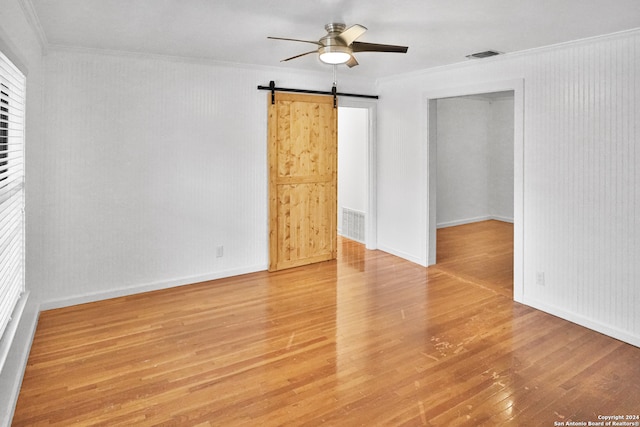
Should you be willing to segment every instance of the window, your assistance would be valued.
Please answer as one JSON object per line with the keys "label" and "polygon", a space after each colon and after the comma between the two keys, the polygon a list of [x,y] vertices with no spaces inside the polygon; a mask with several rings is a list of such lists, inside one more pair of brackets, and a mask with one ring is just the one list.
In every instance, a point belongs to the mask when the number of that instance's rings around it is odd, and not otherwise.
{"label": "window", "polygon": [[17,303],[25,290],[24,279],[24,124],[25,102],[25,77],[0,51],[0,340],[4,341],[12,339],[4,335]]}
{"label": "window", "polygon": [[8,177],[1,175],[9,171],[6,165],[8,164],[8,120],[9,90],[8,86],[3,83],[0,83],[0,155],[0,182],[6,180]]}

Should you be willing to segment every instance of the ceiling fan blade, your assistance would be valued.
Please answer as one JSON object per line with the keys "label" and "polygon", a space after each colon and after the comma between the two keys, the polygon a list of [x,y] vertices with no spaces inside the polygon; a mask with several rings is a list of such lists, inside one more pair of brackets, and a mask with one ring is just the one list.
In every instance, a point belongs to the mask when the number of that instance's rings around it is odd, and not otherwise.
{"label": "ceiling fan blade", "polygon": [[371,43],[366,43],[354,41],[351,46],[353,52],[383,52],[402,53],[406,53],[409,47],[403,46],[391,45]]}
{"label": "ceiling fan blade", "polygon": [[288,58],[282,60],[279,62],[284,62],[301,57],[307,55],[317,53],[317,50],[312,50],[314,51],[311,51],[304,53]]}
{"label": "ceiling fan blade", "polygon": [[289,38],[273,37],[269,36],[267,37],[268,39],[281,40],[289,41],[300,42],[309,43],[321,46],[323,45],[317,41],[313,41],[296,39]]}
{"label": "ceiling fan blade", "polygon": [[359,24],[355,24],[346,29],[339,34],[338,38],[342,40],[345,44],[347,46],[351,45],[354,41],[367,31],[367,28]]}
{"label": "ceiling fan blade", "polygon": [[356,59],[352,54],[350,60],[345,64],[350,68],[351,68],[355,66],[359,65],[357,60]]}

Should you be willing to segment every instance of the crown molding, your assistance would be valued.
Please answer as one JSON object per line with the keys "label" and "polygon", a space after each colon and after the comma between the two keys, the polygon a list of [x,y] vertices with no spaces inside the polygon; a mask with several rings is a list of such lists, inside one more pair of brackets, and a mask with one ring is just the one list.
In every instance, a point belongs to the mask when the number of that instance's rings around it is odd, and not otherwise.
{"label": "crown molding", "polygon": [[[185,64],[189,64],[236,69],[276,75],[284,73],[299,75],[312,75],[319,79],[325,79],[330,78],[333,82],[333,75],[329,68],[323,71],[289,67],[252,64],[217,60],[208,58],[185,56],[160,54],[145,52],[83,47],[58,44],[48,44],[48,53],[52,54],[56,52],[116,57],[145,60],[150,60]],[[342,75],[340,80],[348,84],[355,82],[364,82],[373,88],[375,84],[375,79]]]}
{"label": "crown molding", "polygon": [[587,44],[610,41],[640,35],[640,27],[632,29],[580,39],[544,46],[518,51],[503,54],[486,58],[480,60],[474,59],[470,59],[466,61],[404,73],[378,78],[376,84],[419,77],[437,73],[450,71],[468,67],[473,67],[490,63],[514,59],[520,57],[575,47]]}
{"label": "crown molding", "polygon": [[35,8],[30,0],[18,0],[26,19],[28,23],[36,34],[39,43],[43,52],[47,51],[49,45],[47,37],[36,12]]}
{"label": "crown molding", "polygon": [[[50,53],[58,52],[117,57],[171,62],[224,67],[260,71],[283,71],[283,67],[261,65],[228,61],[224,61],[202,57],[174,55],[161,54],[148,52],[113,49],[96,48],[61,44],[49,44],[48,49]],[[289,68],[285,71],[315,73],[322,73],[318,71]]]}

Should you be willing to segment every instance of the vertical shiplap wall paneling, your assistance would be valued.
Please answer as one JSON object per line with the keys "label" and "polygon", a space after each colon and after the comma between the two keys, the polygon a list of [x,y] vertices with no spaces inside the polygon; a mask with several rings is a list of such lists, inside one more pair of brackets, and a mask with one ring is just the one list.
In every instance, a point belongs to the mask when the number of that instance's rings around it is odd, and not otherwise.
{"label": "vertical shiplap wall paneling", "polygon": [[580,231],[583,237],[590,234],[594,236],[580,250],[589,262],[585,267],[585,274],[581,289],[581,296],[584,300],[582,308],[601,318],[608,323],[612,320],[619,296],[613,287],[617,284],[615,275],[618,252],[612,246],[612,242],[618,238],[611,227],[615,222],[620,220],[620,215],[616,215],[616,189],[613,181],[619,148],[616,136],[615,121],[617,112],[617,94],[615,89],[618,83],[616,72],[616,45],[604,42],[600,54],[605,61],[602,65],[600,103],[600,110],[595,119],[599,126],[600,133],[596,135],[594,151],[599,160],[594,169],[583,171],[590,186],[582,188],[584,192],[593,194],[592,202],[585,206],[589,213]]}
{"label": "vertical shiplap wall paneling", "polygon": [[573,112],[574,119],[581,123],[584,132],[572,149],[576,154],[574,161],[577,165],[572,171],[573,175],[571,181],[571,193],[575,200],[575,205],[568,213],[568,218],[564,221],[571,226],[572,230],[570,238],[571,242],[569,249],[575,258],[571,269],[568,273],[573,275],[576,286],[573,296],[576,308],[583,305],[582,299],[584,294],[585,268],[586,267],[584,254],[578,255],[581,247],[579,239],[584,236],[585,227],[584,227],[587,202],[585,189],[590,188],[592,184],[589,175],[580,180],[579,170],[597,170],[588,166],[588,153],[593,151],[593,138],[588,136],[594,134],[588,130],[589,124],[593,122],[594,118],[590,111],[590,105],[585,101],[594,86],[593,73],[594,66],[589,67],[588,49],[582,49],[581,55],[577,56],[584,59],[575,62],[574,66],[578,74],[574,84],[576,91],[585,88],[582,99],[577,98]]}
{"label": "vertical shiplap wall paneling", "polygon": [[[38,291],[38,297],[47,308],[267,269],[267,200],[266,169],[267,93],[256,88],[274,79],[280,86],[327,90],[331,87],[333,73],[307,73],[270,68],[252,68],[153,56],[53,48],[46,57],[46,97],[47,149],[50,155],[46,185],[50,198],[42,215],[48,222],[45,248],[48,286]],[[347,92],[372,93],[374,84],[362,78],[358,81],[340,76],[340,84]],[[222,256],[218,256],[218,246],[223,246]]]}
{"label": "vertical shiplap wall paneling", "polygon": [[513,222],[514,214],[514,146],[513,142],[514,134],[514,97],[493,100],[490,104],[490,122],[488,133],[490,142],[489,147],[490,160],[489,165],[490,189],[490,215],[495,218]]}
{"label": "vertical shiplap wall paneling", "polygon": [[[638,160],[635,148],[638,135],[631,129],[639,120],[630,107],[639,101],[632,88],[639,72],[632,47],[637,41],[637,37],[616,38],[564,47],[534,54],[544,61],[529,63],[525,71],[530,78],[526,81],[529,110],[524,114],[533,121],[528,121],[526,188],[535,196],[525,208],[525,224],[530,233],[542,233],[525,246],[526,286],[525,294],[533,304],[624,338],[640,335],[634,307],[639,303],[635,285],[640,277],[637,265],[638,250],[631,242],[639,227],[636,213],[631,207],[638,198],[636,190],[639,184],[635,171]],[[537,272],[545,272],[545,286],[537,283]],[[547,110],[539,123],[534,120],[539,115],[538,107]],[[541,204],[543,212],[538,218],[536,202]]]}
{"label": "vertical shiplap wall paneling", "polygon": [[637,108],[640,98],[638,83],[640,79],[640,68],[638,60],[639,53],[637,48],[640,43],[640,38],[627,40],[624,54],[626,57],[623,75],[628,84],[622,89],[623,97],[622,107],[624,119],[623,143],[625,150],[623,154],[624,164],[624,173],[620,178],[621,187],[627,189],[622,198],[623,204],[622,209],[626,214],[623,221],[624,227],[622,231],[625,240],[622,249],[621,263],[624,267],[620,276],[621,283],[625,283],[624,295],[635,296],[636,307],[620,304],[624,311],[619,313],[620,323],[624,323],[627,329],[631,329],[635,326],[640,329],[640,317],[638,313],[638,306],[640,302],[640,292],[638,292],[638,284],[640,280],[640,266],[638,262],[640,252],[637,241],[640,237],[640,211],[635,207],[640,199],[640,176],[638,172],[640,161],[640,153],[637,148],[640,141],[640,116]]}
{"label": "vertical shiplap wall paneling", "polygon": [[[71,284],[61,295],[82,295],[143,284],[151,284],[172,279],[183,280],[205,278],[213,273],[228,274],[238,269],[259,269],[266,263],[264,252],[254,250],[257,242],[264,241],[264,226],[250,217],[254,200],[250,197],[263,190],[255,179],[255,172],[265,169],[251,154],[259,150],[259,134],[247,135],[246,129],[255,129],[255,124],[242,123],[243,119],[255,120],[256,107],[246,93],[238,93],[241,86],[234,83],[234,71],[217,70],[217,78],[212,78],[210,67],[150,59],[122,58],[115,56],[54,54],[49,62],[55,77],[50,83],[51,142],[56,148],[53,190],[58,196],[53,211],[59,222],[53,226],[59,233],[53,241],[62,244],[53,282]],[[225,246],[225,257],[215,257],[217,245]]]}
{"label": "vertical shiplap wall paneling", "polygon": [[[576,266],[576,279],[578,287],[575,297],[577,301],[577,307],[583,307],[590,312],[594,313],[595,307],[590,306],[592,290],[590,284],[601,271],[599,266],[604,260],[599,247],[606,237],[602,234],[601,226],[598,222],[599,210],[608,207],[601,207],[602,199],[600,192],[605,178],[602,174],[607,169],[606,158],[608,149],[604,143],[609,140],[608,136],[602,133],[603,129],[601,119],[608,108],[590,115],[589,111],[603,102],[596,101],[596,104],[588,105],[583,109],[576,105],[576,114],[580,114],[599,128],[600,132],[587,129],[583,143],[581,168],[575,168],[575,185],[577,189],[575,199],[577,207],[573,221],[575,225],[573,232],[576,243],[575,254],[577,259]],[[592,48],[585,53],[585,60],[582,65],[587,73],[593,73],[598,68],[598,55]],[[605,101],[606,88],[603,84],[596,98]],[[596,87],[596,80],[585,83],[584,89]],[[609,77],[602,74],[603,82],[608,81]],[[607,72],[603,67],[599,72]]]}
{"label": "vertical shiplap wall paneling", "polygon": [[[610,250],[601,251],[598,263],[600,274],[600,282],[607,285],[599,288],[593,281],[594,275],[588,281],[588,290],[587,295],[589,306],[607,322],[612,322],[617,317],[616,313],[620,308],[619,292],[607,292],[605,288],[617,283],[622,284],[617,281],[618,261],[622,248],[623,236],[616,232],[616,227],[626,214],[620,210],[618,195],[617,180],[620,153],[619,126],[620,105],[618,101],[620,97],[619,85],[621,84],[620,68],[619,43],[606,43],[606,54],[609,60],[608,95],[609,102],[606,114],[606,124],[607,134],[605,140],[608,144],[608,149],[603,151],[605,163],[603,170],[603,180],[599,183],[600,189],[600,200],[595,208],[598,215],[596,226],[603,238],[602,247]],[[613,244],[616,240],[619,246],[614,249]],[[606,304],[598,304],[599,301]]]}
{"label": "vertical shiplap wall paneling", "polygon": [[[403,118],[411,115],[414,110],[424,111],[421,95],[439,90],[524,77],[525,96],[524,129],[524,302],[528,304],[640,346],[640,316],[637,309],[640,304],[640,245],[640,218],[639,129],[640,29],[627,32],[499,57],[486,61],[468,63],[378,81],[381,97],[379,146],[382,153],[396,146],[404,146],[406,151],[424,144],[423,132],[425,116],[419,123],[408,123]],[[426,190],[411,192],[411,182],[421,182],[427,172],[427,159],[412,164],[404,159],[380,157],[379,228],[379,247],[393,246],[396,254],[406,253],[408,258],[419,257],[420,240],[429,236],[415,233],[415,241],[397,239],[394,235],[408,235],[409,229],[418,229],[419,223],[407,215],[403,223],[390,221],[394,213],[385,207],[393,201],[393,210],[419,212],[426,203]],[[389,178],[405,190],[403,194],[386,194],[384,181]]]}
{"label": "vertical shiplap wall paneling", "polygon": [[[629,145],[628,160],[630,169],[629,180],[633,189],[628,207],[629,211],[627,218],[627,251],[625,259],[626,264],[631,266],[631,270],[624,279],[628,283],[627,290],[633,301],[640,301],[640,289],[638,285],[640,274],[640,266],[637,261],[638,257],[636,255],[640,253],[640,211],[639,207],[640,201],[640,174],[638,162],[640,162],[640,151],[638,147],[640,143],[640,111],[638,107],[640,96],[640,37],[630,41],[629,52],[630,57],[628,71],[632,79],[629,89],[626,94],[626,107],[629,119],[627,136]],[[640,314],[637,307],[627,312],[627,324],[629,329],[640,328]]]}
{"label": "vertical shiplap wall paneling", "polygon": [[[554,128],[562,130],[553,147],[549,147],[548,159],[554,157],[554,150],[561,154],[556,157],[552,181],[548,184],[555,188],[557,193],[557,204],[550,207],[550,219],[554,224],[554,229],[557,236],[561,236],[564,228],[569,226],[570,232],[566,239],[559,240],[552,245],[554,254],[551,274],[556,277],[557,283],[566,283],[567,286],[552,286],[553,290],[557,293],[562,301],[567,301],[569,310],[575,310],[577,306],[574,297],[577,293],[577,282],[571,279],[575,274],[575,230],[572,226],[576,211],[576,186],[581,182],[578,177],[583,169],[575,161],[575,153],[581,149],[582,141],[580,137],[579,123],[576,119],[576,112],[581,111],[578,101],[580,90],[579,85],[580,71],[575,50],[569,50],[565,52],[557,52],[557,61],[562,65],[553,71],[559,76],[559,89],[562,94],[560,109],[561,113]],[[554,285],[553,280],[548,283]],[[545,276],[545,287],[547,281]]]}
{"label": "vertical shiplap wall paneling", "polygon": [[[513,101],[476,97],[456,97],[437,100],[437,150],[438,154],[437,181],[437,227],[443,227],[477,221],[493,217],[513,219]],[[510,105],[510,111],[504,111],[504,103]],[[510,161],[510,165],[503,164]]]}
{"label": "vertical shiplap wall paneling", "polygon": [[[640,167],[636,164],[640,157],[640,148],[638,147],[640,138],[640,103],[636,100],[640,99],[640,79],[638,71],[640,68],[640,36],[633,41],[631,51],[632,59],[630,71],[634,77],[631,90],[628,98],[630,117],[635,118],[635,121],[630,123],[629,139],[631,146],[630,154],[633,167],[633,174],[631,178],[635,189],[635,194],[630,205],[629,225],[630,229],[629,236],[629,252],[627,258],[627,262],[631,265],[635,266],[635,271],[630,272],[628,279],[630,283],[634,283],[635,286],[631,285],[629,291],[632,301],[640,301],[640,286],[637,285],[640,274],[640,267],[637,262],[637,256],[640,252],[640,185]],[[629,319],[629,330],[640,330],[640,310],[632,310]]]}

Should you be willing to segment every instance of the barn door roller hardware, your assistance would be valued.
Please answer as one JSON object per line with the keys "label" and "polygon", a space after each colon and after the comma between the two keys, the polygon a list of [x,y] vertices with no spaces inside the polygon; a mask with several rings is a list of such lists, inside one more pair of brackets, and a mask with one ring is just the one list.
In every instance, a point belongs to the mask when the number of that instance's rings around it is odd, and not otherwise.
{"label": "barn door roller hardware", "polygon": [[267,90],[271,91],[271,103],[275,105],[275,92],[278,91],[286,92],[303,93],[310,94],[329,95],[334,97],[334,109],[337,105],[336,100],[337,96],[342,96],[364,98],[373,99],[377,99],[380,97],[377,95],[368,95],[347,93],[337,92],[337,87],[333,86],[331,91],[321,91],[300,89],[286,88],[276,87],[275,82],[270,80],[269,86],[264,86],[260,85],[256,88],[259,90]]}

